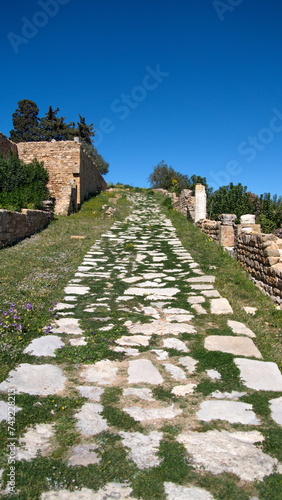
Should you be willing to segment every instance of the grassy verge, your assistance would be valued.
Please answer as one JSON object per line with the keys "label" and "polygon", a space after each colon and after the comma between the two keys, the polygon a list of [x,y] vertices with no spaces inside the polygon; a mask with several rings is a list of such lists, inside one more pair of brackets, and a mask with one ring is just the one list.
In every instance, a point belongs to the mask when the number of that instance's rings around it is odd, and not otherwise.
{"label": "grassy verge", "polygon": [[[204,273],[214,275],[216,278],[215,286],[222,296],[228,298],[234,311],[234,319],[243,322],[253,330],[257,336],[256,343],[263,356],[264,360],[276,362],[282,370],[282,310],[277,310],[271,299],[263,294],[250,279],[248,275],[236,260],[229,256],[225,251],[209,238],[190,222],[181,214],[174,210],[169,210],[163,207],[164,212],[171,220],[177,231],[177,235],[186,249],[190,252],[192,256],[199,264]],[[242,306],[252,306],[258,309],[254,317],[245,313]],[[161,202],[163,198],[157,194],[157,199]]]}
{"label": "grassy verge", "polygon": [[[24,347],[34,338],[42,333],[42,328],[50,323],[53,318],[52,309],[55,303],[64,297],[64,287],[73,275],[85,254],[102,233],[109,229],[115,220],[123,219],[128,212],[128,203],[123,195],[113,204],[118,210],[113,218],[106,218],[102,205],[112,206],[113,193],[104,192],[84,203],[80,211],[68,217],[56,216],[55,220],[43,231],[13,246],[1,250],[0,289],[0,326],[1,337],[0,344],[1,351],[0,376],[2,380],[8,372],[18,361]],[[71,238],[78,235],[83,238]]]}

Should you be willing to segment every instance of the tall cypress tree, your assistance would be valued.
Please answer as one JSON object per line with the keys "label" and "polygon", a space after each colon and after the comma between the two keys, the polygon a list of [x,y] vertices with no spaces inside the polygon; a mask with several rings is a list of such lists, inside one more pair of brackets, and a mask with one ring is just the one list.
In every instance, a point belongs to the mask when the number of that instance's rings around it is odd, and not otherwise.
{"label": "tall cypress tree", "polygon": [[45,115],[40,121],[40,130],[41,136],[43,141],[50,141],[53,139],[59,141],[72,140],[76,133],[73,122],[65,123],[65,118],[56,116],[60,108],[53,109],[50,105],[48,111]]}
{"label": "tall cypress tree", "polygon": [[87,126],[85,117],[84,117],[79,114],[79,121],[77,124],[77,134],[81,141],[87,144],[92,145],[93,145],[92,138],[95,134],[94,128],[93,124],[88,125]]}
{"label": "tall cypress tree", "polygon": [[18,107],[12,116],[13,124],[14,128],[10,132],[10,139],[16,143],[21,142],[27,142],[40,141],[39,119],[38,117],[39,109],[36,104],[36,103],[30,100],[25,99],[18,102]]}

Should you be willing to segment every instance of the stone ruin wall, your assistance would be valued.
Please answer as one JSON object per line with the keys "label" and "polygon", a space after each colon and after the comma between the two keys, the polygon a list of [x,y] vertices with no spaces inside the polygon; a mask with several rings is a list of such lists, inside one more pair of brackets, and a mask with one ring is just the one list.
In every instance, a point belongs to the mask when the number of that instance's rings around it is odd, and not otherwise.
{"label": "stone ruin wall", "polygon": [[80,202],[81,203],[90,195],[88,194],[98,193],[107,189],[107,184],[106,182],[96,167],[93,161],[89,155],[84,151],[83,147],[80,147]]}
{"label": "stone ruin wall", "polygon": [[[235,224],[236,214],[223,214],[218,221],[211,220],[204,218],[196,221],[195,198],[190,190],[183,190],[179,197],[175,197],[173,203],[173,207],[188,218],[192,219],[198,228],[214,241],[227,249],[241,264],[250,275],[259,288],[269,295],[276,302],[282,305],[282,240],[274,235],[261,233],[261,229],[259,224],[255,224],[254,215],[247,215],[243,216],[240,224]],[[174,196],[165,190],[155,190],[167,196]],[[201,200],[199,205],[204,205]]]}
{"label": "stone ruin wall", "polygon": [[[30,163],[35,157],[39,162],[43,161],[49,175],[48,187],[52,197],[56,199],[55,213],[64,215],[68,215],[76,210],[79,205],[91,194],[107,189],[107,185],[94,163],[79,143],[72,141],[31,142],[15,144],[0,132],[0,152],[6,157],[13,153],[26,163]],[[28,237],[47,226],[51,219],[51,214],[43,211],[22,209],[21,213],[4,210],[0,210],[0,248],[14,243]]]}
{"label": "stone ruin wall", "polygon": [[45,228],[49,223],[52,218],[52,213],[36,210],[22,209],[22,212],[14,212],[0,209],[0,248],[13,244]]}
{"label": "stone ruin wall", "polygon": [[282,303],[282,239],[279,238],[272,234],[255,233],[247,234],[242,233],[238,235],[235,248],[235,255],[238,260],[252,277],[257,285],[269,295],[278,303]]}
{"label": "stone ruin wall", "polygon": [[195,198],[192,191],[187,189],[183,189],[185,190],[182,190],[179,196],[175,201],[174,208],[191,220],[194,220],[195,214]]}
{"label": "stone ruin wall", "polygon": [[79,168],[79,157],[76,144],[72,141],[49,142],[42,141],[38,142],[28,142],[18,143],[18,148],[19,158],[26,163],[30,163],[35,157],[40,162],[44,161],[44,165],[48,172],[49,176],[48,188],[51,194],[56,200],[56,204],[55,209],[56,213],[61,213],[65,211],[67,215],[70,211],[70,201],[72,189],[75,189],[75,183],[73,180],[73,168]]}
{"label": "stone ruin wall", "polygon": [[11,153],[13,154],[17,156],[18,156],[17,145],[8,139],[7,138],[6,136],[1,133],[0,134],[0,152],[6,159]]}
{"label": "stone ruin wall", "polygon": [[199,220],[196,224],[199,229],[203,232],[208,235],[209,238],[213,239],[216,243],[220,244],[220,228],[221,224],[220,221],[215,221],[207,219],[201,219],[203,220]]}
{"label": "stone ruin wall", "polygon": [[36,157],[38,161],[42,161],[49,174],[48,187],[52,197],[56,198],[55,214],[68,215],[75,211],[90,194],[97,193],[108,188],[106,183],[96,167],[93,161],[82,148],[81,144],[74,141],[61,141],[47,142],[44,141],[40,142],[17,143],[19,157],[26,163],[31,162]]}

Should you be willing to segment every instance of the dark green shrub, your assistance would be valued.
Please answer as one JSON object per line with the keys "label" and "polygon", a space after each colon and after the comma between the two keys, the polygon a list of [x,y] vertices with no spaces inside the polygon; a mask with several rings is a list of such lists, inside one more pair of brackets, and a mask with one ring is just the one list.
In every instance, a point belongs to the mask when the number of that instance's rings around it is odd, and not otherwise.
{"label": "dark green shrub", "polygon": [[23,163],[18,157],[12,155],[8,158],[0,157],[0,207],[6,209],[20,210],[22,208],[31,208],[40,209],[42,205],[42,201],[51,197],[46,186],[48,180],[48,172],[44,167],[43,162],[38,162],[35,158],[31,163],[27,164]]}
{"label": "dark green shrub", "polygon": [[167,199],[166,197],[162,203],[162,206],[166,207],[168,210],[172,210],[173,208],[172,202],[170,197],[167,197]]}

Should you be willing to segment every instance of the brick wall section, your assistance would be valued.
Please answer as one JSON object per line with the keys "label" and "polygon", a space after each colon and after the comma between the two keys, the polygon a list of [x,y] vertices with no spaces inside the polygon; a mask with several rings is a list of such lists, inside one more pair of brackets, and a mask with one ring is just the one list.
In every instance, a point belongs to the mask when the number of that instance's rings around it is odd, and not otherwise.
{"label": "brick wall section", "polygon": [[41,230],[47,226],[52,218],[50,213],[37,210],[33,210],[23,209],[22,212],[14,212],[0,209],[0,248],[13,244]]}
{"label": "brick wall section", "polygon": [[220,232],[221,222],[219,221],[215,221],[207,219],[204,219],[197,222],[196,225],[200,230],[206,234],[212,239],[219,244],[220,242]]}
{"label": "brick wall section", "polygon": [[8,139],[7,138],[6,136],[1,133],[0,134],[0,152],[6,159],[11,153],[13,154],[17,156],[18,156],[17,145]]}
{"label": "brick wall section", "polygon": [[26,163],[30,163],[34,157],[39,161],[43,161],[49,175],[48,187],[52,196],[56,199],[55,213],[60,214],[67,215],[74,211],[83,201],[90,194],[101,191],[106,189],[107,185],[91,158],[83,151],[81,144],[74,141],[61,141],[47,142],[44,141],[40,142],[36,142],[18,143],[18,149],[19,157]]}
{"label": "brick wall section", "polygon": [[279,238],[272,234],[255,233],[249,234],[245,234],[241,233],[237,239],[235,250],[235,254],[237,259],[251,275],[259,287],[275,299],[278,303],[282,303],[282,239]]}

